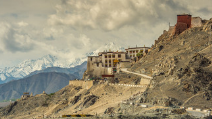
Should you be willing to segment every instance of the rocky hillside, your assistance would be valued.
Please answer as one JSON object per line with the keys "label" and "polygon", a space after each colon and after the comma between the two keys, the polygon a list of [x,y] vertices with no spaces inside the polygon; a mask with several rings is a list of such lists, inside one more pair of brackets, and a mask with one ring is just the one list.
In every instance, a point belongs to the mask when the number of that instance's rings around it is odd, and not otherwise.
{"label": "rocky hillside", "polygon": [[150,75],[154,77],[151,84],[151,87],[146,93],[142,100],[146,100],[144,102],[154,103],[155,104],[181,106],[190,106],[205,109],[212,107],[212,44],[212,39],[210,35],[212,27],[212,19],[205,23],[202,27],[191,28],[185,31],[177,36],[172,36],[167,32],[160,36],[161,41],[153,46],[148,54],[129,69],[132,71],[139,72]]}
{"label": "rocky hillside", "polygon": [[[132,92],[137,93],[141,91],[144,91],[144,89],[133,87],[128,87],[112,86],[104,84],[100,84],[94,86],[88,90],[83,88],[79,86],[79,87],[71,85],[65,87],[57,92],[53,94],[40,94],[33,97],[28,98],[27,100],[23,100],[17,101],[10,105],[4,108],[0,109],[0,117],[5,118],[12,118],[16,117],[18,119],[22,119],[36,117],[43,116],[43,114],[48,117],[60,116],[64,114],[89,114],[93,115],[97,113],[100,114],[104,114],[105,110],[110,107],[117,106],[122,100],[127,99],[132,95]],[[24,109],[23,107],[24,104]]]}
{"label": "rocky hillside", "polygon": [[49,94],[52,93],[53,93],[61,89],[69,84],[69,80],[73,80],[78,77],[71,75],[70,75],[62,73],[51,72],[49,73],[41,73],[25,78],[18,80],[13,81],[3,84],[0,85],[0,100],[7,100],[20,98],[24,91],[25,92],[29,92],[34,94],[34,95],[42,93],[44,91]]}

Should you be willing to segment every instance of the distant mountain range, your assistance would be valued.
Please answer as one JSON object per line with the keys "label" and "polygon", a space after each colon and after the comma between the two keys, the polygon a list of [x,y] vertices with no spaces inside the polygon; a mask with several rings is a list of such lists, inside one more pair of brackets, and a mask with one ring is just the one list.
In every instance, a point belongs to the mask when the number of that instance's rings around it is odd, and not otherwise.
{"label": "distant mountain range", "polygon": [[7,83],[1,84],[0,85],[0,100],[7,100],[20,98],[21,96],[24,92],[28,92],[33,93],[33,95],[37,94],[41,94],[44,90],[47,94],[55,92],[68,85],[69,84],[69,80],[73,80],[77,77],[72,74],[67,75],[69,74],[54,72],[47,72],[43,73],[39,73],[22,79],[18,80],[11,81]]}
{"label": "distant mountain range", "polygon": [[[78,72],[79,68],[74,69],[75,66],[80,65],[84,62],[87,61],[87,56],[98,55],[98,52],[109,50],[118,51],[116,50],[122,51],[125,49],[116,45],[112,42],[110,43],[105,45],[92,52],[86,53],[84,56],[77,58],[73,61],[69,61],[60,59],[57,57],[49,54],[40,58],[33,60],[29,59],[24,61],[18,65],[13,67],[7,67],[3,69],[0,69],[0,84],[2,84],[8,82],[12,80],[15,80],[23,78],[29,75],[29,76],[42,72],[61,72],[69,74],[73,74],[79,78],[81,78],[84,72],[83,70],[79,71]],[[82,67],[85,66],[84,64]]]}
{"label": "distant mountain range", "polygon": [[69,68],[53,67],[49,67],[45,69],[37,71],[35,71],[31,73],[27,76],[25,77],[27,77],[37,74],[41,73],[54,72],[60,73],[71,74],[75,76],[76,78],[81,79],[83,75],[87,68],[87,61],[84,62],[80,65],[73,67]]}

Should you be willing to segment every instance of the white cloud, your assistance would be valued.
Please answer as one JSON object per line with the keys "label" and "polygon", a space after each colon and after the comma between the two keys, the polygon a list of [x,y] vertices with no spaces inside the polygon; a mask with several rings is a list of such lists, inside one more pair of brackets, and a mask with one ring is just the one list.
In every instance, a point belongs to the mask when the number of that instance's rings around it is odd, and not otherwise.
{"label": "white cloud", "polygon": [[60,1],[56,0],[38,0],[34,1],[24,0],[16,1],[18,0],[11,0],[9,1],[1,0],[0,8],[2,9],[0,12],[0,62],[8,62],[6,63],[0,64],[0,67],[27,59],[31,59],[40,57],[46,54],[52,54],[67,59],[72,59],[86,53],[96,49],[108,42],[113,42],[124,47],[133,46],[144,46],[142,45],[151,46],[158,37],[166,28],[167,30],[169,21],[173,26],[176,22],[176,15],[180,13],[189,13],[195,16],[199,16],[208,19],[211,17],[212,7],[211,8],[212,0],[201,0],[203,1],[195,0],[190,1],[180,0],[64,0]]}
{"label": "white cloud", "polygon": [[20,27],[24,26],[22,27],[28,26],[28,23],[22,21],[17,23]]}
{"label": "white cloud", "polygon": [[0,35],[0,39],[1,37],[0,41],[4,50],[7,50],[11,52],[19,52],[17,51],[23,52],[27,52],[31,50],[33,50],[34,46],[33,41],[30,37],[29,35],[20,33],[19,31],[13,28],[14,27],[7,23],[0,23],[1,28],[2,26],[0,33],[1,31]]}
{"label": "white cloud", "polygon": [[100,0],[102,1],[96,0],[92,0],[88,1],[84,0],[68,0],[62,4],[57,6],[57,10],[56,14],[50,15],[48,22],[52,25],[68,25],[77,28],[89,28],[96,29],[111,30],[118,29],[125,26],[138,26],[156,24],[160,24],[161,21],[167,19],[169,16],[174,15],[178,12],[186,12],[190,11],[186,9],[186,6],[184,6],[177,1],[172,0],[166,1],[168,0],[141,0],[143,1],[137,0]]}

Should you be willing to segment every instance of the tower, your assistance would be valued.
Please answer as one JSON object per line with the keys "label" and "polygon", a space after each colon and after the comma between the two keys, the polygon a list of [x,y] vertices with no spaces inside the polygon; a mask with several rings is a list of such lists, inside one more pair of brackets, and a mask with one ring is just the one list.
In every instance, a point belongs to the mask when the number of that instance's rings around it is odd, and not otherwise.
{"label": "tower", "polygon": [[192,16],[189,14],[180,14],[178,15],[177,16],[177,22],[175,26],[175,29],[174,34],[177,35],[178,35],[187,29],[191,27],[191,20]]}

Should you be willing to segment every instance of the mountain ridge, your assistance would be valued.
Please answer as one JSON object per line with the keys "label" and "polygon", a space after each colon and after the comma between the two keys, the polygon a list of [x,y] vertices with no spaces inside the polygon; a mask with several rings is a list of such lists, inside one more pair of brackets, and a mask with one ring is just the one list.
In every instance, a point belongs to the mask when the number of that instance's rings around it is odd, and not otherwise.
{"label": "mountain ridge", "polygon": [[0,84],[8,82],[12,80],[17,80],[23,78],[33,72],[45,69],[49,67],[54,67],[69,68],[74,67],[78,65],[80,65],[84,62],[87,61],[87,56],[96,55],[99,53],[97,52],[102,52],[102,51],[111,49],[112,50],[124,50],[124,48],[119,46],[116,46],[115,43],[111,42],[112,43],[105,44],[104,46],[100,47],[94,51],[92,52],[86,53],[84,56],[77,58],[73,61],[64,60],[50,54],[44,56],[35,60],[29,59],[28,59],[13,67],[5,67],[4,69],[0,69]]}
{"label": "mountain ridge", "polygon": [[14,80],[7,83],[1,84],[0,85],[0,100],[7,100],[20,98],[23,93],[24,92],[28,92],[33,93],[33,95],[39,94],[43,92],[44,91],[49,94],[49,93],[53,93],[68,85],[69,84],[69,80],[73,80],[77,78],[77,77],[72,74],[67,75],[69,74],[54,72],[43,72],[18,80]]}

